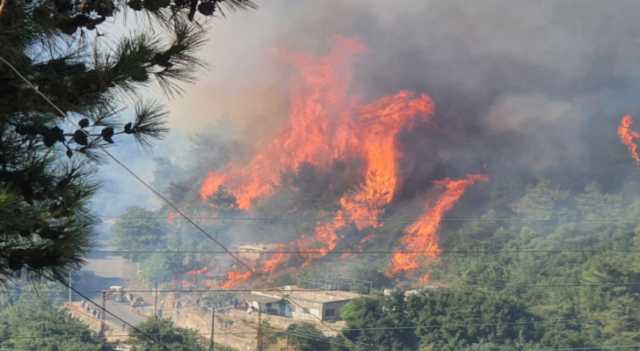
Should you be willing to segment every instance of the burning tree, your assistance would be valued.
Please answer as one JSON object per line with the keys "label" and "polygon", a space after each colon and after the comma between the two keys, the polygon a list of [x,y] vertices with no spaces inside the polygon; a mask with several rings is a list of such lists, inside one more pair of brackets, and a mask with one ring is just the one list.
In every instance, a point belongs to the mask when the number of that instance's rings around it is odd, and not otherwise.
{"label": "burning tree", "polygon": [[[256,262],[256,271],[229,271],[226,287],[248,282],[257,273],[269,276],[290,264],[302,263],[306,266],[334,251],[341,245],[358,244],[347,234],[355,231],[361,236],[369,235],[369,239],[362,238],[360,245],[365,245],[378,230],[385,227],[384,215],[389,206],[393,205],[403,185],[403,177],[400,171],[402,153],[398,141],[400,133],[431,120],[435,109],[433,101],[427,95],[405,90],[364,103],[350,95],[351,77],[350,65],[355,55],[365,52],[366,48],[358,40],[337,36],[329,53],[319,57],[281,50],[281,57],[296,69],[298,76],[291,84],[294,88],[292,92],[287,123],[273,139],[258,148],[257,152],[246,163],[230,161],[226,167],[211,170],[200,186],[201,200],[219,202],[221,195],[232,196],[239,211],[249,214],[261,211],[261,205],[273,198],[281,197],[280,193],[295,185],[290,174],[299,175],[301,180],[310,179],[321,173],[329,180],[322,189],[326,189],[320,197],[331,198],[332,189],[330,185],[336,165],[342,162],[356,174],[354,182],[345,187],[333,198],[331,206],[321,206],[323,216],[311,216],[314,220],[309,227],[288,243],[280,245],[280,251],[299,252],[299,255],[276,253],[266,255]],[[466,178],[437,181],[433,185],[446,189],[439,200],[414,224],[406,229],[406,236],[400,243],[406,250],[429,251],[425,256],[434,258],[438,256],[438,226],[444,214],[454,206],[469,186],[488,179],[483,175],[470,175]],[[424,261],[415,254],[409,256],[396,254],[388,274],[393,276],[418,270]],[[292,211],[302,212],[298,207]]]}

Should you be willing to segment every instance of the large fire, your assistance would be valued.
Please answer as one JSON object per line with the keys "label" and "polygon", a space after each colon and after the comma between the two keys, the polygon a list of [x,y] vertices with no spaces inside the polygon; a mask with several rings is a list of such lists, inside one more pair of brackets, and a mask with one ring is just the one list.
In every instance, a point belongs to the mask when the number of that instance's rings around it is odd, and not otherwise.
{"label": "large fire", "polygon": [[293,83],[288,125],[269,143],[264,147],[245,165],[231,164],[221,172],[211,172],[201,186],[200,194],[203,199],[210,197],[223,185],[234,195],[240,209],[250,209],[254,200],[271,195],[281,182],[280,176],[285,171],[297,169],[302,163],[308,163],[318,166],[323,166],[340,157],[348,142],[349,133],[345,132],[346,124],[341,123],[335,128],[336,116],[341,119],[346,118],[354,103],[348,98],[347,92],[351,79],[349,71],[336,69],[346,66],[355,54],[364,50],[363,46],[357,41],[337,36],[333,49],[327,56],[317,59],[301,54],[282,53],[284,57],[296,67],[299,72],[300,82]]}
{"label": "large fire", "polygon": [[222,288],[229,289],[237,286],[241,284],[245,283],[250,280],[252,276],[252,272],[246,271],[231,271],[227,273],[227,278],[225,282],[221,286]]}
{"label": "large fire", "polygon": [[[440,249],[437,235],[440,224],[445,213],[453,207],[463,195],[468,187],[479,181],[488,181],[487,175],[470,175],[463,179],[446,179],[434,181],[435,185],[443,187],[444,191],[436,201],[434,205],[427,208],[421,217],[405,229],[405,235],[402,239],[402,247],[395,252],[392,257],[389,273],[392,275],[414,271],[421,267],[421,261],[428,259],[434,259],[440,256]],[[421,281],[427,281],[429,276],[424,276]]]}
{"label": "large fire", "polygon": [[407,122],[417,116],[426,117],[434,110],[430,99],[424,95],[414,97],[411,92],[402,91],[393,96],[385,97],[373,103],[360,108],[356,120],[357,130],[353,130],[352,148],[366,160],[365,181],[357,191],[345,195],[339,200],[340,208],[331,222],[317,224],[314,234],[315,241],[303,240],[298,243],[298,247],[304,250],[317,243],[324,244],[315,254],[307,257],[312,258],[320,257],[335,249],[339,239],[336,232],[349,224],[353,224],[360,230],[369,227],[377,227],[381,225],[379,218],[384,206],[392,201],[399,184],[397,169],[398,150],[395,141],[396,135]]}
{"label": "large fire", "polygon": [[623,144],[627,146],[628,149],[631,156],[637,165],[640,166],[640,156],[636,142],[640,137],[640,133],[634,132],[631,128],[633,121],[633,117],[629,115],[625,115],[622,119],[620,124],[618,128],[618,135]]}
{"label": "large fire", "polygon": [[[288,171],[295,171],[304,163],[319,168],[326,168],[338,160],[356,158],[363,162],[363,182],[358,188],[343,195],[339,200],[339,206],[330,220],[318,222],[314,231],[293,242],[279,246],[280,250],[299,251],[306,264],[333,251],[340,242],[340,231],[351,226],[360,230],[382,226],[381,218],[386,206],[393,202],[401,183],[398,168],[400,153],[396,138],[403,129],[410,128],[415,121],[428,119],[434,111],[433,101],[426,95],[403,91],[362,104],[349,96],[351,77],[349,66],[354,55],[365,50],[363,45],[352,39],[337,37],[333,49],[325,56],[317,58],[299,53],[282,52],[282,56],[296,68],[298,75],[293,84],[287,125],[268,143],[259,149],[255,156],[243,164],[231,163],[224,170],[211,172],[200,186],[201,199],[207,199],[223,187],[236,197],[239,208],[250,211],[255,201],[273,194],[281,183],[281,175]],[[432,257],[437,255],[437,243],[434,239],[442,215],[453,206],[467,187],[479,180],[484,180],[483,176],[473,175],[461,180],[445,180],[435,183],[446,188],[443,198],[417,222],[408,229],[402,245],[423,250],[433,249]],[[223,287],[230,287],[246,282],[255,274],[266,274],[276,271],[295,257],[284,253],[273,253],[257,261],[255,272],[243,271],[229,272]],[[392,272],[408,271],[419,263],[399,255],[394,260]]]}

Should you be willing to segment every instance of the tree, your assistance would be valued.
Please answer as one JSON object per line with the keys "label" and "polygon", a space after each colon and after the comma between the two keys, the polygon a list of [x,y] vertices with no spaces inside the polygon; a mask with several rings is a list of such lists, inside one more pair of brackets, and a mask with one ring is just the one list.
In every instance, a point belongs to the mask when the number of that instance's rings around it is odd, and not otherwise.
{"label": "tree", "polygon": [[324,351],[330,349],[329,338],[323,335],[321,331],[316,328],[313,324],[304,322],[299,324],[295,323],[288,326],[285,332],[289,339],[289,344],[299,351]]}
{"label": "tree", "polygon": [[[204,351],[205,349],[199,342],[198,334],[193,330],[176,327],[171,320],[155,318],[153,318],[138,325],[136,329],[132,329],[130,335],[130,343],[132,347],[132,351],[164,351],[168,350],[175,351]],[[154,337],[152,341],[150,337]]]}
{"label": "tree", "polygon": [[[164,124],[165,113],[159,102],[142,99],[135,92],[152,82],[157,82],[169,96],[180,91],[178,83],[191,81],[197,68],[203,65],[193,54],[205,42],[203,27],[194,22],[197,11],[206,17],[221,12],[223,5],[231,9],[253,7],[251,0],[89,0],[85,1],[59,0],[28,1],[24,0],[2,0],[0,15],[0,46],[2,50],[0,62],[0,281],[24,268],[59,275],[67,268],[81,264],[90,243],[90,235],[96,219],[90,215],[87,203],[98,185],[94,179],[96,161],[104,156],[104,150],[123,136],[131,136],[144,145],[162,136],[167,130]],[[110,34],[99,31],[105,20],[125,11],[144,12],[154,25],[153,36],[139,24],[137,34],[102,39]],[[131,97],[140,102],[122,112],[123,108],[130,105]]]}
{"label": "tree", "polygon": [[[146,250],[150,251],[165,247],[167,238],[167,229],[163,219],[155,212],[137,207],[131,207],[123,215],[118,218],[112,228],[113,235],[112,242],[115,247],[120,250],[127,251]],[[125,252],[124,256],[133,261],[143,261],[149,254],[141,253],[133,253]]]}
{"label": "tree", "polygon": [[431,292],[425,291],[418,295],[410,297],[407,301],[407,309],[412,316],[411,318],[418,327],[415,331],[422,345],[429,345],[438,350],[456,350],[485,342],[489,342],[498,345],[509,345],[513,348],[539,338],[539,332],[536,327],[540,319],[529,312],[527,308],[523,303],[503,294],[492,292],[486,292],[471,288],[462,288]]}
{"label": "tree", "polygon": [[164,282],[170,280],[173,275],[180,267],[173,262],[172,261],[170,256],[164,253],[154,253],[143,261],[141,269],[143,278],[148,282],[154,284],[159,284]]}
{"label": "tree", "polygon": [[397,291],[391,297],[382,299],[365,298],[356,300],[347,305],[342,312],[342,317],[347,323],[347,331],[342,333],[346,338],[354,343],[353,350],[366,350],[369,345],[376,345],[385,350],[417,350],[418,341],[414,330],[410,328],[412,321],[407,314],[403,294]]}
{"label": "tree", "polygon": [[23,298],[13,305],[0,312],[0,349],[23,350],[96,351],[109,351],[114,350],[102,340],[93,336],[92,332],[82,323],[48,302],[40,299],[27,299]]}

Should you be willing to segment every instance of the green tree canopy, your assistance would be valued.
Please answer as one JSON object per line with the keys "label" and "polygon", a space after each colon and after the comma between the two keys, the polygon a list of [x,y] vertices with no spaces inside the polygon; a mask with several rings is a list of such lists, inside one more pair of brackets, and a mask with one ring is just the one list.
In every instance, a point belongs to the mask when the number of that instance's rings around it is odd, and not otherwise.
{"label": "green tree canopy", "polygon": [[[133,207],[126,210],[124,214],[118,218],[112,228],[112,243],[117,249],[125,251],[151,251],[166,247],[167,233],[168,233],[164,218],[160,218],[158,213],[137,207]],[[150,254],[140,253],[132,253],[124,252],[123,256],[135,261],[141,261],[147,258]]]}
{"label": "green tree canopy", "polygon": [[[130,336],[130,343],[132,347],[132,351],[164,351],[168,350],[175,351],[204,351],[205,349],[199,342],[198,334],[193,330],[176,327],[171,320],[154,318],[138,325],[137,328],[132,330]],[[157,342],[150,340],[149,336],[152,336]]]}
{"label": "green tree canopy", "polygon": [[90,351],[109,351],[114,350],[102,340],[96,337],[92,333],[85,325],[62,310],[41,299],[22,299],[16,303],[0,311],[0,349],[7,350]]}
{"label": "green tree canopy", "polygon": [[322,332],[310,323],[295,323],[288,326],[285,333],[289,339],[289,344],[295,348],[295,350],[304,351],[320,351],[329,350],[330,348],[329,338],[325,337]]}
{"label": "green tree canopy", "polygon": [[[205,43],[204,27],[195,22],[197,12],[206,17],[221,12],[224,7],[232,9],[254,7],[251,0],[89,0],[85,1],[59,0],[28,1],[24,0],[5,0],[0,2],[0,187],[0,281],[23,268],[57,274],[68,268],[81,264],[91,241],[92,226],[97,222],[89,213],[87,203],[96,189],[96,161],[105,156],[104,149],[126,136],[133,137],[144,145],[163,136],[167,129],[164,123],[166,113],[159,101],[142,98],[139,93],[141,88],[155,82],[169,95],[180,92],[179,83],[193,81],[195,70],[203,65],[195,56],[195,51]],[[144,13],[150,21],[133,23],[134,33],[121,35],[104,31],[105,20],[131,11]]]}

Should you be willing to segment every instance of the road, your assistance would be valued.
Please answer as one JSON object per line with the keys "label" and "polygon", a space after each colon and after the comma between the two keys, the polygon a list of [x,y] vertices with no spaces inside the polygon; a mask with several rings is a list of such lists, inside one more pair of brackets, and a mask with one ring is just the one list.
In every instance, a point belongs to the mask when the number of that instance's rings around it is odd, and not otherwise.
{"label": "road", "polygon": [[[119,317],[123,319],[128,323],[132,325],[137,325],[142,322],[146,320],[146,318],[134,312],[132,308],[126,303],[121,303],[110,300],[106,304],[107,310],[113,313]],[[117,325],[122,325],[122,322],[107,313],[107,319]]]}
{"label": "road", "polygon": [[[119,255],[90,253],[87,263],[83,268],[80,280],[74,284],[80,291],[89,296],[99,304],[101,301],[101,294],[97,291],[107,290],[110,286],[115,285],[127,286],[130,275],[135,274],[135,265],[127,262],[125,258]],[[121,318],[131,325],[136,325],[146,320],[146,318],[134,312],[127,302],[116,302],[109,298],[106,302],[106,309]],[[122,326],[122,322],[107,313],[106,317],[108,321],[117,326]],[[97,248],[104,250],[113,249],[108,242],[99,242]],[[74,297],[79,300],[78,296]]]}

